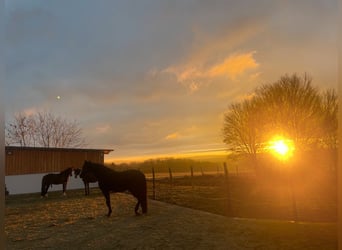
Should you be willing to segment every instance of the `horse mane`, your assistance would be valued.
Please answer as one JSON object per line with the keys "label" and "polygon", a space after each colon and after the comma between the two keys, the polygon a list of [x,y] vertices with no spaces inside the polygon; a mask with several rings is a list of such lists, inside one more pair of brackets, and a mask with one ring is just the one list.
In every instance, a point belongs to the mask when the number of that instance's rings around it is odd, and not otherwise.
{"label": "horse mane", "polygon": [[90,169],[97,171],[95,172],[99,172],[104,175],[112,173],[116,173],[116,171],[110,168],[105,166],[102,164],[92,162],[88,161],[86,162],[86,166],[92,168]]}
{"label": "horse mane", "polygon": [[72,168],[70,167],[60,172],[61,174],[64,173],[71,171],[72,171]]}

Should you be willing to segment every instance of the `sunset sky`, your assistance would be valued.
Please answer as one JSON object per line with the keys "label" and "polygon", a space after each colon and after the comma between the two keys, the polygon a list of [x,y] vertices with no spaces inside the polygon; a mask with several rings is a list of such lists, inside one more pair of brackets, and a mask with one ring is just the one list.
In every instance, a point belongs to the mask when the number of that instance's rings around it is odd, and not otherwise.
{"label": "sunset sky", "polygon": [[152,157],[221,150],[225,148],[222,138],[223,115],[230,103],[239,101],[249,96],[257,86],[274,82],[285,74],[309,74],[313,80],[313,84],[321,89],[337,88],[337,32],[338,16],[337,0],[272,1],[268,0],[214,0],[210,1],[194,0],[144,0],[138,1],[50,0],[7,0],[6,5],[6,62],[5,113],[6,122],[11,120],[16,113],[23,112],[28,114],[40,111],[48,111],[72,120],[78,120],[83,130],[89,148],[108,148],[116,150],[107,156],[107,160],[120,161],[130,160],[134,157]]}

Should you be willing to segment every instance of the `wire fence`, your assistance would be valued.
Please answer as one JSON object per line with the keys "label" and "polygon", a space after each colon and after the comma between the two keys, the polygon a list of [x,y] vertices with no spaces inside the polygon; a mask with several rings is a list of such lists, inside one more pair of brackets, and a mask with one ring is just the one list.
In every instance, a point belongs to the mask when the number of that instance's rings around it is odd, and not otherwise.
{"label": "wire fence", "polygon": [[169,168],[167,172],[158,172],[152,167],[151,172],[146,174],[149,187],[149,197],[153,199],[193,208],[224,215],[231,217],[241,217],[283,219],[297,221],[336,221],[336,200],[334,200],[334,195],[331,189],[319,193],[308,190],[303,191],[300,187],[291,186],[289,182],[277,182],[272,180],[268,183],[260,183],[254,174],[248,173],[229,172],[227,165],[223,162],[222,167],[214,171],[210,170],[197,169],[191,166],[189,167],[188,171],[176,172]]}

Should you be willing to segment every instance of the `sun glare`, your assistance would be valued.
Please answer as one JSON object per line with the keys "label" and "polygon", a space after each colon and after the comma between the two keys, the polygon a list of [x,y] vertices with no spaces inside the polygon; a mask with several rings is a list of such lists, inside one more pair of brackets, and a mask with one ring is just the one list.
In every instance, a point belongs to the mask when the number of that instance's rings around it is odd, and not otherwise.
{"label": "sun glare", "polygon": [[278,141],[274,142],[274,143],[273,147],[276,152],[282,155],[286,155],[284,154],[288,153],[289,149],[288,145],[282,140]]}
{"label": "sun glare", "polygon": [[289,158],[294,150],[294,145],[292,140],[283,139],[279,139],[279,138],[270,142],[270,147],[271,151],[279,157],[283,159],[285,159]]}

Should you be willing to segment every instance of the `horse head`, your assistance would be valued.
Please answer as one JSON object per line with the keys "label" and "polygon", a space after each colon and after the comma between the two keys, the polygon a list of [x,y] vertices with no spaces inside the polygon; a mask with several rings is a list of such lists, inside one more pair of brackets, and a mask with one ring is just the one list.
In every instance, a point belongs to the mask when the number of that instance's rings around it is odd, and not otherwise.
{"label": "horse head", "polygon": [[81,169],[80,168],[76,168],[75,170],[74,168],[74,177],[76,178],[80,175],[81,171]]}
{"label": "horse head", "polygon": [[60,172],[61,175],[66,176],[72,176],[73,168],[71,167],[68,168]]}
{"label": "horse head", "polygon": [[73,168],[71,167],[69,168],[68,169],[68,176],[72,176]]}
{"label": "horse head", "polygon": [[82,168],[80,172],[80,178],[83,178],[89,171],[89,167],[93,164],[89,161],[85,160]]}

